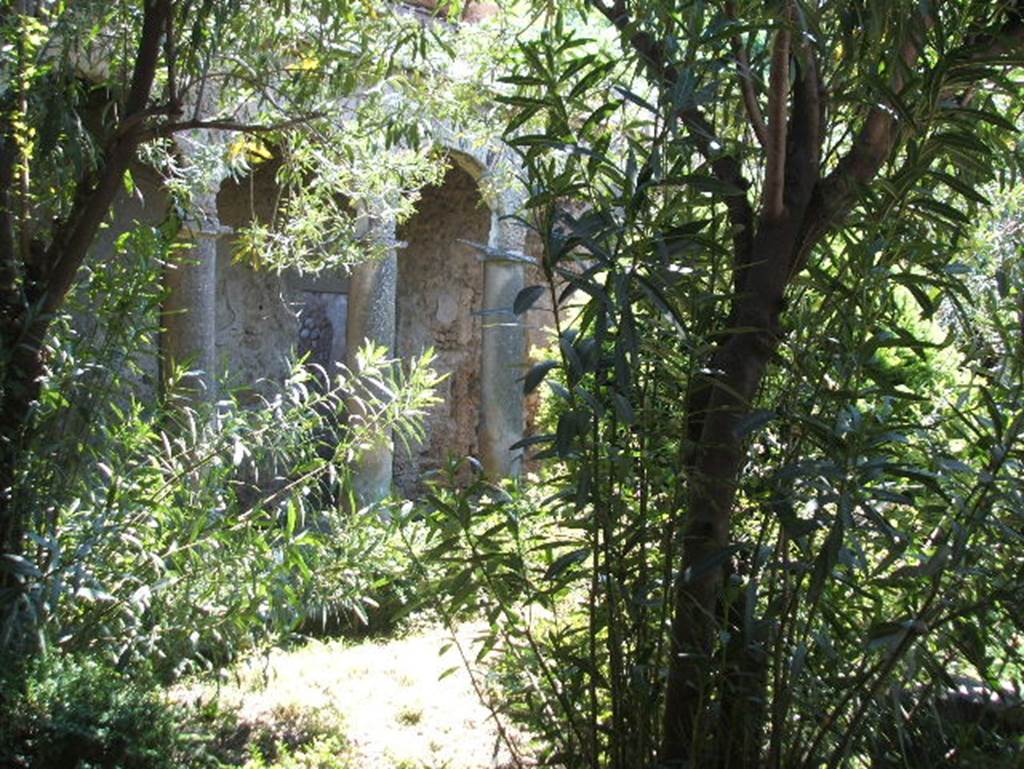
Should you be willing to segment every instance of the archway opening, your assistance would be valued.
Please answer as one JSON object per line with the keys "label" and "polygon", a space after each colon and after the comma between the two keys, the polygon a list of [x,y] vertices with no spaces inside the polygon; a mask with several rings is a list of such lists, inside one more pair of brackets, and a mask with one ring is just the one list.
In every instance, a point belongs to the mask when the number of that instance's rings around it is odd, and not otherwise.
{"label": "archway opening", "polygon": [[[290,355],[302,356],[329,376],[337,374],[339,365],[346,361],[346,338],[348,278],[341,267],[311,277],[290,269],[282,273],[267,269],[255,269],[248,259],[238,259],[239,238],[227,237],[218,241],[217,294],[217,355],[222,367],[236,384],[259,389],[259,381],[280,382],[287,375]],[[238,232],[255,222],[272,226],[281,194],[277,181],[278,163],[268,162],[257,166],[249,176],[225,181],[216,197],[220,223]]]}
{"label": "archway opening", "polygon": [[449,456],[477,455],[481,391],[480,372],[482,334],[483,266],[475,249],[462,241],[488,243],[492,217],[480,194],[476,180],[466,171],[452,164],[439,185],[425,188],[413,217],[398,229],[398,240],[406,244],[398,253],[396,352],[404,361],[432,347],[436,352],[435,369],[446,376],[438,391],[441,402],[426,416],[424,440],[415,446],[395,446],[394,483],[401,492],[411,496],[421,489],[423,475],[444,466]]}

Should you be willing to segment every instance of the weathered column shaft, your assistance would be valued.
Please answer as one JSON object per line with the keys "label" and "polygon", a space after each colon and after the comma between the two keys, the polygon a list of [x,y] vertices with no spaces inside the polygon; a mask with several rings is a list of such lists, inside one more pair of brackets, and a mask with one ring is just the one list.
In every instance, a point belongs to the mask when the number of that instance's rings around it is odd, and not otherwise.
{"label": "weathered column shaft", "polygon": [[[350,370],[357,372],[357,354],[368,340],[386,348],[389,354],[393,354],[395,349],[397,258],[395,250],[392,246],[384,257],[357,265],[352,270],[349,287],[347,329],[347,365]],[[393,440],[390,434],[380,436],[377,444],[364,450],[354,474],[354,493],[359,504],[366,505],[384,498],[390,493],[393,473]],[[394,242],[394,223],[379,228],[381,238]],[[349,405],[350,419],[358,419],[362,416],[358,403],[351,401]]]}
{"label": "weathered column shaft", "polygon": [[[525,429],[524,400],[521,379],[526,356],[526,341],[525,328],[513,311],[514,300],[524,285],[523,265],[488,258],[484,264],[483,327],[481,367],[481,414],[479,432],[479,447],[485,472],[491,479],[518,475],[522,463],[510,447],[522,438]],[[495,215],[492,224],[489,245],[503,251],[521,254],[526,236],[521,226]]]}
{"label": "weathered column shaft", "polygon": [[197,398],[212,401],[216,396],[216,246],[221,229],[216,219],[208,216],[203,222],[188,223],[183,227],[182,234],[189,247],[179,251],[165,269],[164,279],[167,293],[162,309],[162,325],[161,346],[163,378],[165,385],[172,370],[188,369],[190,373],[180,383]]}

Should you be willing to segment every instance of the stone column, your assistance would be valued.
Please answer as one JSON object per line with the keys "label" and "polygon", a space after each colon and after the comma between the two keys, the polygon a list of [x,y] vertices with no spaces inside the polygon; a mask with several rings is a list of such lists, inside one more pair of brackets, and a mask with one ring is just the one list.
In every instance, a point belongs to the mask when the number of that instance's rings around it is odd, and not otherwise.
{"label": "stone column", "polygon": [[200,201],[194,219],[184,223],[180,239],[188,246],[177,251],[165,269],[164,278],[167,295],[162,308],[161,362],[163,379],[166,383],[170,370],[185,368],[192,372],[179,383],[198,400],[213,401],[216,397],[216,260],[217,240],[226,228],[221,227],[216,215],[215,198],[211,194]]}
{"label": "stone column", "polygon": [[[355,266],[351,272],[347,310],[347,367],[357,374],[357,354],[368,340],[386,348],[389,354],[394,354],[395,342],[397,275],[397,257],[395,247],[395,225],[393,221],[373,225],[373,237],[389,244],[385,256]],[[389,434],[381,437],[377,444],[364,450],[353,476],[355,497],[360,505],[366,505],[384,498],[390,493],[393,474],[393,437]],[[358,404],[349,402],[350,419],[360,419]]]}
{"label": "stone column", "polygon": [[[526,342],[525,327],[513,311],[514,300],[524,285],[523,264],[512,259],[488,256],[484,262],[483,327],[481,369],[481,414],[479,430],[479,446],[485,473],[493,479],[518,475],[521,470],[521,458],[509,448],[522,438],[525,429],[524,398],[521,379],[526,358]],[[510,220],[503,220],[496,214],[492,218],[489,246],[514,255],[522,255],[526,234],[521,226]]]}

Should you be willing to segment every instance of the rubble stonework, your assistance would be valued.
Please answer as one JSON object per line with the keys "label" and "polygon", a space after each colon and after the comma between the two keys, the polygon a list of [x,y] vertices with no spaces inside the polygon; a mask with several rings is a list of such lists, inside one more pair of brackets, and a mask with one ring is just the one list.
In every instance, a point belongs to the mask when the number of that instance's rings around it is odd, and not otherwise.
{"label": "rubble stonework", "polygon": [[438,389],[442,402],[427,415],[424,441],[412,447],[396,446],[395,483],[402,492],[412,495],[419,487],[423,473],[441,468],[449,455],[479,455],[477,433],[480,409],[480,353],[482,342],[483,267],[474,248],[460,240],[487,243],[492,215],[483,203],[474,179],[464,170],[452,166],[440,186],[425,188],[414,217],[398,229],[398,240],[406,244],[398,254],[397,334],[396,351],[403,359],[418,355],[428,348],[436,350],[435,370],[446,377]]}
{"label": "rubble stonework", "polygon": [[[436,368],[447,376],[440,388],[441,404],[426,417],[424,443],[398,455],[387,440],[365,452],[355,473],[356,494],[365,503],[382,497],[393,488],[410,495],[419,491],[422,474],[441,466],[449,456],[475,455],[492,478],[519,473],[521,464],[509,447],[522,437],[525,424],[521,379],[526,366],[526,331],[511,312],[512,302],[523,284],[523,263],[485,257],[465,240],[517,255],[523,251],[524,230],[509,217],[518,211],[520,195],[500,181],[511,177],[506,147],[478,143],[437,124],[434,140],[449,151],[452,167],[441,186],[425,190],[417,213],[397,238],[395,224],[371,210],[360,211],[364,233],[388,247],[385,257],[318,276],[301,276],[258,269],[240,255],[238,234],[255,219],[270,224],[279,194],[274,163],[259,164],[248,178],[224,178],[203,197],[196,221],[187,223],[185,260],[169,272],[160,358],[187,361],[201,369],[204,397],[216,397],[212,374],[224,378],[232,391],[252,394],[252,402],[285,376],[297,354],[333,374],[342,364],[354,369],[356,351],[369,339],[403,359],[433,347],[437,352]],[[166,214],[147,205],[144,217],[128,205],[115,213],[115,221],[126,216],[157,222]]]}

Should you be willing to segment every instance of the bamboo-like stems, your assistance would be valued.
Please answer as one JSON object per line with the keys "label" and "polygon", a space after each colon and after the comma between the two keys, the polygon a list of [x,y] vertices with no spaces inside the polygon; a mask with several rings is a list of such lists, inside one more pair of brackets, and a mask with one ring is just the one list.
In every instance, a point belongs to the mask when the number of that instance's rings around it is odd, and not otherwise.
{"label": "bamboo-like stems", "polygon": [[[731,43],[739,77],[739,83],[744,104],[751,127],[761,147],[766,147],[770,141],[767,126],[758,100],[748,54],[741,36],[737,34],[731,38]],[[725,3],[725,11],[727,16],[735,22],[737,17],[735,3],[731,0]]]}

